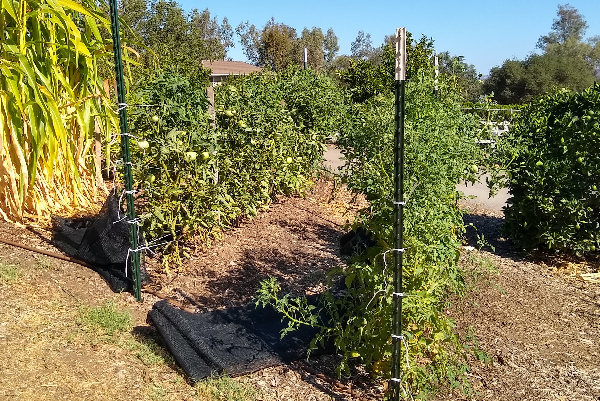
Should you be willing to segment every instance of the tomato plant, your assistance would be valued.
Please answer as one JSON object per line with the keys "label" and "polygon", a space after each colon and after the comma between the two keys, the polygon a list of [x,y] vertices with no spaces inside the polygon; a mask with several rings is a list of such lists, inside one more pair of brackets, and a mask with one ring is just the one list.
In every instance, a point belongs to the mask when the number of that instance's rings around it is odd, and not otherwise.
{"label": "tomato plant", "polygon": [[331,95],[319,94],[325,88],[333,89],[330,79],[297,70],[287,70],[282,77],[275,74],[258,74],[228,79],[227,83],[215,89],[215,121],[207,113],[208,102],[205,89],[176,74],[170,73],[160,74],[136,92],[132,102],[148,105],[136,108],[132,118],[132,131],[138,146],[133,148],[134,172],[139,193],[137,202],[141,205],[142,229],[147,238],[156,238],[166,232],[176,239],[165,252],[177,260],[180,251],[179,244],[189,236],[194,235],[206,244],[222,230],[254,216],[280,194],[300,194],[311,184],[312,176],[322,158],[325,138],[338,126],[319,116],[326,112],[331,116],[344,110],[337,102],[340,97],[331,90]]}
{"label": "tomato plant", "polygon": [[[463,279],[458,264],[461,235],[465,229],[457,202],[460,196],[455,189],[460,179],[473,178],[472,166],[480,163],[481,155],[475,141],[478,130],[478,118],[460,111],[460,94],[444,82],[440,82],[440,99],[433,95],[433,77],[424,72],[414,75],[407,85],[405,133],[406,137],[405,186],[405,235],[404,291],[411,295],[403,300],[403,334],[407,337],[412,369],[403,373],[416,391],[422,394],[439,382],[447,381],[468,391],[466,359],[469,349],[454,330],[453,322],[442,312],[448,295],[463,291]],[[347,369],[349,359],[358,356],[377,375],[387,376],[390,372],[392,305],[392,242],[393,228],[394,114],[393,93],[375,95],[353,106],[349,128],[338,138],[338,143],[349,163],[345,180],[350,189],[366,195],[369,205],[360,215],[355,224],[365,228],[377,243],[355,259],[346,269],[337,271],[345,288],[342,297],[334,291],[325,293],[321,299],[328,320],[316,320],[322,331],[313,344],[330,337],[343,356],[341,370]],[[270,303],[291,316],[315,324],[315,317],[306,320],[306,312],[288,297],[279,297],[277,283],[272,280],[264,283],[259,295],[261,303]],[[298,322],[290,321],[291,327],[297,326]]]}

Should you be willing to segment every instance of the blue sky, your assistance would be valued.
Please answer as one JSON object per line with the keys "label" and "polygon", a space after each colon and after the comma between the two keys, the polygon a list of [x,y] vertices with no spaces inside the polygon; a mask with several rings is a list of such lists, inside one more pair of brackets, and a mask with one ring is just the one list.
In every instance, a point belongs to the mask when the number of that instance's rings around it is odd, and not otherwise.
{"label": "blue sky", "polygon": [[[546,0],[479,0],[447,1],[419,0],[407,2],[395,2],[382,0],[358,1],[321,0],[281,1],[264,0],[256,1],[233,0],[214,2],[200,2],[192,0],[177,0],[186,12],[194,8],[201,10],[208,9],[219,21],[226,16],[234,29],[241,22],[248,21],[261,29],[272,16],[279,23],[283,23],[296,29],[299,35],[303,28],[320,27],[324,33],[331,27],[337,35],[340,47],[340,54],[349,54],[351,45],[360,30],[370,34],[374,46],[379,46],[386,35],[394,34],[397,27],[405,27],[417,38],[424,34],[434,40],[436,50],[464,56],[464,61],[475,66],[479,73],[486,75],[492,67],[503,64],[504,60],[513,58],[522,59],[535,50],[535,46],[539,37],[549,32],[559,4],[565,3]],[[570,0],[569,4],[578,9],[588,23],[587,36],[600,35],[600,0]],[[245,60],[240,44],[236,40],[236,46],[227,55],[235,60]]]}

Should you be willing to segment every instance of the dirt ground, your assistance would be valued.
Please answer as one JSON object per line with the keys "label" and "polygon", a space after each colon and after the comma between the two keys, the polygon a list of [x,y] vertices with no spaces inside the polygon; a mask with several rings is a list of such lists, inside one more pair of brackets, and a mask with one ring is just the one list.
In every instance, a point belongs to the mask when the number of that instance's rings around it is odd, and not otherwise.
{"label": "dirt ground", "polygon": [[[143,303],[137,303],[130,294],[114,294],[97,274],[83,267],[0,243],[0,347],[0,400],[53,400],[57,399],[120,400],[130,399],[157,400],[207,400],[206,390],[190,384],[160,344],[156,331],[146,323],[146,314],[158,298],[145,294]],[[454,317],[461,333],[473,328],[481,349],[492,359],[488,365],[473,361],[471,377],[477,400],[600,400],[600,283],[583,280],[581,274],[597,272],[598,260],[585,263],[519,255],[500,234],[501,214],[468,203],[471,212],[465,219],[473,223],[495,249],[478,250],[472,232],[463,253],[464,266],[469,272],[470,289],[464,297],[453,299],[447,313]],[[148,263],[149,272],[163,293],[198,312],[250,302],[261,280],[271,276],[279,278],[285,291],[296,293],[314,293],[322,290],[327,271],[343,263],[337,245],[345,224],[359,207],[343,189],[334,190],[331,182],[322,182],[304,198],[285,198],[273,204],[270,210],[226,233],[223,239],[205,251],[198,250],[179,272],[164,275],[155,260]],[[252,389],[251,395],[238,399],[273,400],[376,400],[382,398],[382,383],[373,383],[359,367],[340,383],[331,375],[338,357],[330,356],[292,365],[274,367],[231,380],[230,386],[240,386]],[[106,341],[97,337],[81,323],[81,309],[102,305],[107,299],[133,315],[132,329]],[[48,233],[31,230],[0,222],[0,237],[39,248],[56,251],[47,241]],[[464,399],[463,395],[443,388],[435,400]]]}

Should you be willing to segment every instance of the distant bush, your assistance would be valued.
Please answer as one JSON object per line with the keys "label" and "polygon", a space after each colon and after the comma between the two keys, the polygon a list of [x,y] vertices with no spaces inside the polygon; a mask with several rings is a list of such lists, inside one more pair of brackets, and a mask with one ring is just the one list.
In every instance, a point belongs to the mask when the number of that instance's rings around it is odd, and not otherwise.
{"label": "distant bush", "polygon": [[528,250],[543,246],[556,251],[571,251],[583,253],[600,249],[600,243],[600,154],[600,86],[597,84],[580,93],[562,90],[535,100],[522,111],[506,136],[499,142],[499,152],[506,168],[508,189],[511,194],[505,212],[507,233],[518,246]]}

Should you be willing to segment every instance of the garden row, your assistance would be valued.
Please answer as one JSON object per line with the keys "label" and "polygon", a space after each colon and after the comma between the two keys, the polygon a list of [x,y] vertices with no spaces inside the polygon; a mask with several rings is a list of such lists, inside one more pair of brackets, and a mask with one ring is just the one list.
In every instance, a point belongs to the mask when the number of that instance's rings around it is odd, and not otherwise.
{"label": "garden row", "polygon": [[[147,238],[154,238],[166,233],[179,240],[170,247],[177,248],[177,244],[193,235],[206,243],[225,229],[254,216],[278,196],[302,193],[310,184],[320,165],[325,147],[325,139],[334,134],[345,117],[348,103],[331,79],[309,70],[291,69],[277,74],[256,74],[230,79],[227,84],[215,88],[215,116],[209,115],[205,88],[197,86],[178,74],[165,71],[133,94],[130,103],[153,106],[131,108],[132,131],[138,146],[132,157],[136,184],[139,191],[138,201],[142,206],[142,229]],[[176,248],[166,252],[178,256]]]}

